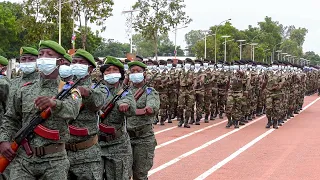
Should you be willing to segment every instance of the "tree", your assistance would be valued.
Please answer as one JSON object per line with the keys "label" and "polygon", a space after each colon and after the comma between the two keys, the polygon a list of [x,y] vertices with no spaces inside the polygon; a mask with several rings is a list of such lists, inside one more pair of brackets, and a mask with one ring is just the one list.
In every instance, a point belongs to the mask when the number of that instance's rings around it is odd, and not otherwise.
{"label": "tree", "polygon": [[195,56],[195,51],[194,53],[193,49],[197,42],[203,39],[205,35],[201,30],[192,30],[185,35],[185,40],[187,44],[188,56]]}
{"label": "tree", "polygon": [[154,48],[154,52],[157,60],[158,48],[158,34],[166,34],[173,28],[177,27],[177,25],[181,24],[185,25],[191,22],[191,19],[187,16],[185,12],[183,11],[185,7],[184,0],[177,0],[173,1],[163,0],[138,0],[133,7],[134,10],[139,10],[139,14],[136,17],[133,22],[134,29],[140,33],[141,33],[144,38],[152,40]]}
{"label": "tree", "polygon": [[101,57],[112,56],[120,58],[124,58],[126,55],[126,53],[130,51],[130,44],[126,43],[114,42],[110,40],[100,43],[102,44],[97,48],[93,54],[95,55],[93,56]]}
{"label": "tree", "polygon": [[309,51],[307,52],[303,55],[303,59],[304,58],[311,61],[312,64],[316,64],[320,63],[320,56],[313,51]]}
{"label": "tree", "polygon": [[289,39],[296,42],[300,48],[301,47],[302,47],[305,40],[305,37],[308,31],[308,30],[304,28],[301,28],[297,29],[293,29],[290,34],[290,38]]}

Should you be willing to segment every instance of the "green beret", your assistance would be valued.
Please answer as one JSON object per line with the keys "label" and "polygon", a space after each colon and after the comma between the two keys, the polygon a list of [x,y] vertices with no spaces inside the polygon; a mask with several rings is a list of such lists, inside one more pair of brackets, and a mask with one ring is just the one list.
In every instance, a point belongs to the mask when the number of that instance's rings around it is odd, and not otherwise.
{"label": "green beret", "polygon": [[35,49],[31,47],[21,47],[20,51],[20,55],[22,56],[25,55],[29,55],[38,56],[38,50]]}
{"label": "green beret", "polygon": [[147,68],[147,66],[143,63],[139,61],[133,61],[129,63],[128,64],[129,68],[130,68],[134,66],[139,66],[143,68]]}
{"label": "green beret", "polygon": [[69,54],[65,54],[64,57],[64,58],[70,62],[71,64],[72,62],[72,58]]}
{"label": "green beret", "polygon": [[8,65],[8,61],[7,58],[6,58],[2,56],[0,56],[0,64],[6,66]]}
{"label": "green beret", "polygon": [[62,55],[65,55],[66,54],[66,50],[60,45],[56,42],[51,40],[47,40],[45,41],[40,41],[39,48],[40,46],[39,50],[47,48],[51,49],[58,53]]}
{"label": "green beret", "polygon": [[109,56],[105,58],[105,60],[104,64],[107,64],[116,66],[122,69],[124,68],[124,66],[119,60],[114,57]]}
{"label": "green beret", "polygon": [[90,62],[94,67],[96,67],[96,63],[93,56],[88,52],[82,49],[78,49],[74,55],[74,57],[80,57],[84,58]]}

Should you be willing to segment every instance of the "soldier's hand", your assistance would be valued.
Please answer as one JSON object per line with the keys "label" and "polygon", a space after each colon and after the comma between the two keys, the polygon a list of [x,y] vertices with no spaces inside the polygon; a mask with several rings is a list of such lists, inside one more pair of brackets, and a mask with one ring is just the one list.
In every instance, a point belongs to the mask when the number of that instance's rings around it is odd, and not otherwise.
{"label": "soldier's hand", "polygon": [[152,108],[148,106],[146,107],[145,108],[147,116],[148,115],[152,114],[153,112]]}
{"label": "soldier's hand", "polygon": [[84,87],[80,86],[76,88],[80,91],[82,97],[88,97],[90,93],[89,89],[88,89]]}
{"label": "soldier's hand", "polygon": [[0,145],[0,152],[4,157],[10,161],[14,160],[13,159],[16,155],[16,153],[12,150],[11,145],[11,143],[9,142],[1,142]]}
{"label": "soldier's hand", "polygon": [[44,110],[49,107],[50,108],[54,108],[56,105],[56,101],[51,97],[43,96],[38,97],[35,101],[35,106],[40,110]]}
{"label": "soldier's hand", "polygon": [[127,112],[129,109],[129,105],[125,103],[123,103],[119,105],[119,111],[122,112]]}

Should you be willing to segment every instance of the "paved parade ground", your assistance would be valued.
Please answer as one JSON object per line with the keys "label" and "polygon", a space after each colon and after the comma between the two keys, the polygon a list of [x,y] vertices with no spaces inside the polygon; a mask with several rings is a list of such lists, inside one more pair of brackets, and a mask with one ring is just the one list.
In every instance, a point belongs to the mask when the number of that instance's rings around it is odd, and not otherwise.
{"label": "paved parade ground", "polygon": [[165,180],[214,179],[253,180],[257,179],[262,180],[270,179],[283,180],[320,180],[320,111],[319,113],[320,99],[317,95],[305,97],[304,106],[303,110],[297,115],[286,122],[283,126],[278,129],[266,129],[267,118],[264,116],[258,117],[238,129],[231,128],[229,129],[225,128],[227,122],[226,118],[222,119],[217,119],[208,123],[204,123],[202,119],[200,126],[193,125],[189,128],[178,128],[176,119],[172,124],[167,124],[164,126],[156,125],[154,128],[158,145],[155,151],[154,165],[149,174],[149,180],[156,180],[161,179]]}

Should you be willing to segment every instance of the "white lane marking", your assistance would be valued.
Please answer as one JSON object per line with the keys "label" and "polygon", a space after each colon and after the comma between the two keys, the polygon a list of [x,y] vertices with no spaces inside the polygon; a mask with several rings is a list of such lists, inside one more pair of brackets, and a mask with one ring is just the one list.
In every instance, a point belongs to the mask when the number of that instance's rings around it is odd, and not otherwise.
{"label": "white lane marking", "polygon": [[168,141],[157,146],[156,147],[155,149],[157,149],[168,145],[175,142],[188,137],[190,136],[198,133],[211,128],[217,126],[226,122],[227,122],[227,120],[223,120],[225,121],[222,121],[218,123],[208,126],[198,130],[194,131],[183,136],[181,136],[172,140]]}
{"label": "white lane marking", "polygon": [[[202,180],[206,178],[216,171],[229,162],[238,156],[252,146],[274,131],[276,129],[270,129],[247,144],[242,147],[232,154],[223,160],[218,163],[208,170],[193,180]],[[320,99],[320,98],[318,98],[312,102],[305,107],[301,110],[300,114],[306,109],[308,108]],[[294,118],[290,118],[292,119],[288,119],[287,122],[288,122]],[[283,126],[279,126],[279,128],[281,127]]]}
{"label": "white lane marking", "polygon": [[155,132],[154,134],[156,135],[170,130],[177,128],[177,126],[172,127],[168,128]]}
{"label": "white lane marking", "polygon": [[255,120],[250,122],[245,125],[240,127],[239,129],[235,129],[214,139],[192,150],[183,154],[176,158],[166,163],[161,165],[158,167],[153,169],[148,172],[148,177],[155,173],[164,169],[170,166],[187,157],[211,145],[216,142],[217,142],[226,137],[244,128],[249,126],[254,123],[264,118],[265,116],[265,115]]}

